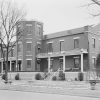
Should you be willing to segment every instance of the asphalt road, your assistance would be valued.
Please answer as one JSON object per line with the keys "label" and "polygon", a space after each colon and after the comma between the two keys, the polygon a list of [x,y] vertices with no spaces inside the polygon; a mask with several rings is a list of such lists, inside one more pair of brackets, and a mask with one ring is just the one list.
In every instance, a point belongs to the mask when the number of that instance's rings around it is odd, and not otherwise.
{"label": "asphalt road", "polygon": [[4,90],[0,90],[0,100],[100,100],[100,98],[94,98],[86,97],[74,96],[66,95],[52,94],[41,93],[27,92],[16,91]]}

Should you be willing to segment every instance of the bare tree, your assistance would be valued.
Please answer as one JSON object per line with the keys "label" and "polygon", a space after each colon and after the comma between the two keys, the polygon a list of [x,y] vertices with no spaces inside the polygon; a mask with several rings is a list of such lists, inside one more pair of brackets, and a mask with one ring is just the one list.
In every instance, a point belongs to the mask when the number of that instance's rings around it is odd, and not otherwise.
{"label": "bare tree", "polygon": [[[5,64],[5,74],[6,78],[5,76],[5,81],[8,82],[8,59],[9,53],[10,53],[12,49],[20,39],[21,38],[23,34],[22,33],[23,29],[19,29],[21,30],[16,32],[17,26],[18,26],[20,21],[22,21],[26,14],[22,9],[18,9],[18,7],[11,2],[2,1],[0,4],[0,34],[1,48],[1,52],[3,56],[3,60]],[[4,54],[4,50],[6,50],[6,55]]]}
{"label": "bare tree", "polygon": [[100,11],[99,10],[100,8],[99,9],[97,8],[96,7],[100,7],[100,1],[100,0],[91,0],[91,3],[88,4],[88,7],[91,7],[89,6],[93,7],[95,5],[96,11],[97,9],[97,13],[92,14],[94,13],[90,14],[95,17],[98,16],[100,16]]}

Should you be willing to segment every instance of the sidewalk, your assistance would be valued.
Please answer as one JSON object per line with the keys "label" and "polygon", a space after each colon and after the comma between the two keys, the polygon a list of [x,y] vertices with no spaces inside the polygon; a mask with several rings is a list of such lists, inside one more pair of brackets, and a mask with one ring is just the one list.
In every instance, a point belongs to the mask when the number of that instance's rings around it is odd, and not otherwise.
{"label": "sidewalk", "polygon": [[96,90],[90,90],[90,86],[89,83],[83,82],[63,82],[57,81],[59,82],[55,81],[57,82],[53,81],[35,81],[31,82],[30,80],[30,82],[24,81],[20,80],[22,81],[15,81],[11,84],[5,84],[2,82],[0,82],[0,90],[11,90],[16,91],[31,92],[44,93],[59,94],[68,95],[79,96],[94,97],[100,98],[100,85],[99,82],[96,86]]}

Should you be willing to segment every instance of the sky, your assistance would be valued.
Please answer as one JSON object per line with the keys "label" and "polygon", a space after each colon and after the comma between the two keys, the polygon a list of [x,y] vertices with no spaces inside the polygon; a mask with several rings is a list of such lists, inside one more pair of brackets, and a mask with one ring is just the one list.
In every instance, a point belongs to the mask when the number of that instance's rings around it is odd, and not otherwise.
{"label": "sky", "polygon": [[27,14],[26,19],[29,20],[35,20],[33,19],[43,22],[44,28],[44,34],[48,34],[52,33],[66,30],[75,28],[80,27],[87,25],[89,25],[99,23],[100,18],[96,18],[92,17],[89,13],[93,11],[94,14],[95,10],[94,11],[93,7],[89,7],[85,6],[92,0],[11,0],[14,1],[19,4],[18,5],[23,7],[26,10]]}

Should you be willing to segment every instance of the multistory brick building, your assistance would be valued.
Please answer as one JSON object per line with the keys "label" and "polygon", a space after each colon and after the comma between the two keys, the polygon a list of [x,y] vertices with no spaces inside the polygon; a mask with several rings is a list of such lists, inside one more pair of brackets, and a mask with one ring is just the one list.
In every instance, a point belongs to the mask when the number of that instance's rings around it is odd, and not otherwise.
{"label": "multistory brick building", "polygon": [[[33,71],[41,72],[50,71],[48,72],[52,71],[54,72],[58,70],[58,69],[62,69],[65,72],[84,72],[90,69],[96,68],[95,67],[96,58],[100,51],[100,24],[96,25],[91,25],[78,28],[59,32],[46,35],[43,35],[43,23],[36,21],[22,21],[17,27],[17,31],[22,28],[23,30],[24,28],[23,35],[11,52],[11,55],[9,55],[9,71],[28,71],[26,72]],[[0,68],[0,72],[3,72],[5,69],[3,65],[2,55],[1,57]],[[17,67],[16,64],[16,63],[18,63]]]}

